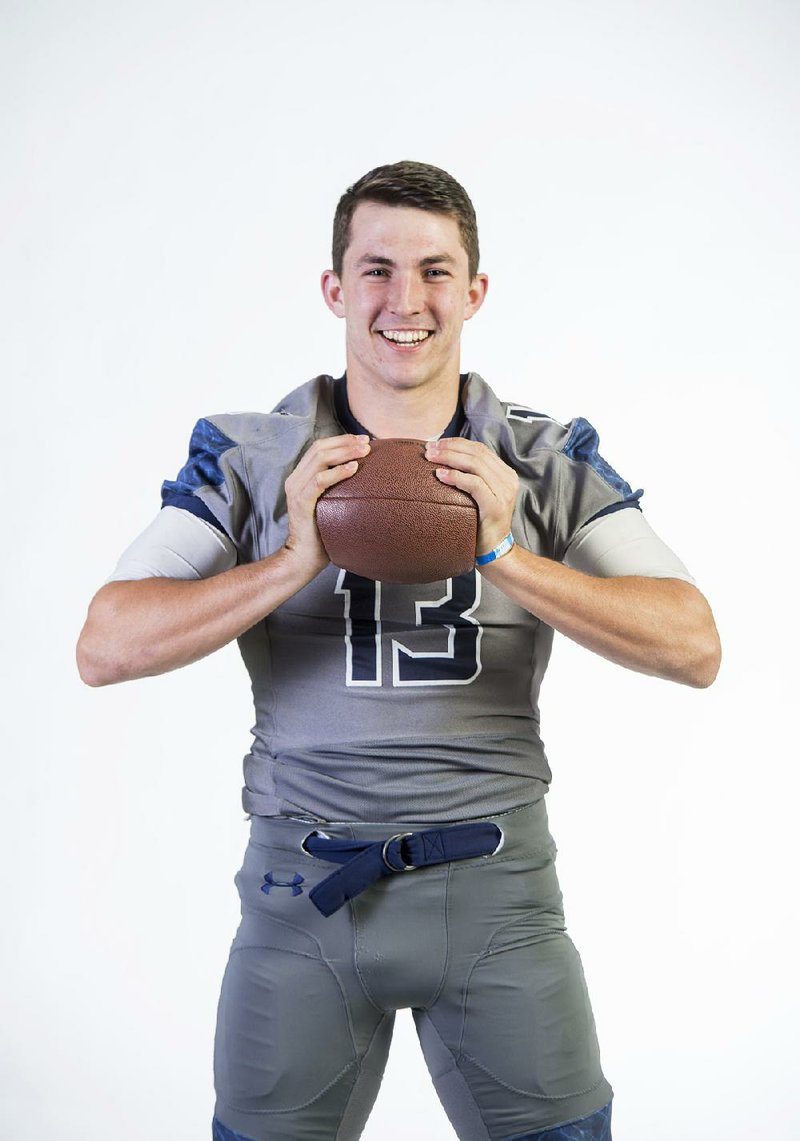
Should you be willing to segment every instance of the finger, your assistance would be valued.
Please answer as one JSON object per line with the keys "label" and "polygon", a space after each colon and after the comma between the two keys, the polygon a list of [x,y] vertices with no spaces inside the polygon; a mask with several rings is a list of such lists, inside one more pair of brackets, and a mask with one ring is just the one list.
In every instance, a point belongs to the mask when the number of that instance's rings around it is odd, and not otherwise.
{"label": "finger", "polygon": [[498,511],[505,515],[512,512],[517,499],[519,484],[517,475],[500,461],[499,466],[488,463],[471,463],[468,470],[466,462],[460,461],[457,466],[447,467],[437,467],[436,472],[442,482],[450,483],[466,491],[477,500],[482,516],[488,511]]}
{"label": "finger", "polygon": [[329,488],[351,476],[358,470],[358,463],[355,459],[332,467],[326,468],[316,474],[313,481],[312,486],[315,493],[315,500]]}
{"label": "finger", "polygon": [[479,507],[483,510],[494,502],[499,502],[498,498],[492,487],[478,474],[454,468],[437,467],[435,474],[441,482],[455,486],[471,495],[478,503]]}
{"label": "finger", "polygon": [[441,457],[439,458],[461,456],[466,457],[475,456],[498,457],[482,442],[470,440],[462,437],[448,437],[426,443],[426,451],[430,458]]}
{"label": "finger", "polygon": [[478,476],[448,468],[438,468],[436,472],[437,477],[443,482],[457,487],[471,495],[478,507],[478,528],[476,553],[484,553],[497,545],[512,529],[514,502],[513,498],[499,499],[494,489]]}
{"label": "finger", "polygon": [[483,444],[475,441],[470,441],[458,438],[428,443],[427,457],[431,462],[445,464],[456,469],[477,474],[485,473],[491,476],[492,481],[505,478],[509,482],[516,479],[516,475],[503,460]]}
{"label": "finger", "polygon": [[350,437],[341,440],[336,444],[327,443],[325,447],[317,449],[315,445],[306,452],[286,481],[288,491],[304,489],[313,483],[319,473],[365,457],[369,451],[369,443],[354,443]]}
{"label": "finger", "polygon": [[303,514],[307,513],[312,514],[317,501],[329,488],[355,474],[358,468],[358,461],[353,460],[331,467],[326,467],[318,471],[311,471],[303,481],[296,481],[297,471],[286,482],[287,501],[291,515],[297,509]]}
{"label": "finger", "polygon": [[370,437],[365,434],[342,434],[342,435],[327,437],[322,437],[316,440],[309,450],[310,451],[326,454],[331,450],[338,450],[349,447],[359,447],[369,444]]}
{"label": "finger", "polygon": [[317,440],[306,452],[299,463],[298,468],[319,470],[328,466],[332,466],[365,456],[369,451],[369,437],[364,436],[344,435]]}

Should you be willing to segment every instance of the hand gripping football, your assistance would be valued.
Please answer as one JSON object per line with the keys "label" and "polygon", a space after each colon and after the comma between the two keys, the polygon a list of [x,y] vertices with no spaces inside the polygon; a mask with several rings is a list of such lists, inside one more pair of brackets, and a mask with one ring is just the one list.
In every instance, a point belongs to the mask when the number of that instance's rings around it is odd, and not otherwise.
{"label": "hand gripping football", "polygon": [[316,504],[316,521],[325,550],[334,565],[373,580],[404,583],[424,583],[454,577],[474,568],[477,534],[477,505],[471,496],[457,488],[442,483],[435,475],[436,465],[425,458],[425,441],[406,439],[374,439],[369,454],[359,461],[356,473],[325,491]]}

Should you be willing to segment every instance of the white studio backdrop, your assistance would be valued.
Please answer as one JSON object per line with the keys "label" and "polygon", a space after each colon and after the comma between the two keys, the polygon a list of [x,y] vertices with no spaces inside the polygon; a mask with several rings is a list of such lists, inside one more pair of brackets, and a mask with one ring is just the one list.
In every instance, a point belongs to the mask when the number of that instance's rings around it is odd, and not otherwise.
{"label": "white studio backdrop", "polygon": [[[330,221],[340,192],[373,165],[411,157],[446,167],[469,189],[478,213],[490,298],[465,335],[463,365],[481,372],[501,395],[565,418],[583,414],[599,427],[604,455],[638,487],[650,522],[687,562],[715,608],[726,655],[717,685],[700,693],[624,672],[559,639],[543,694],[543,728],[555,777],[549,803],[570,930],[584,958],[608,1075],[616,1089],[614,1141],[735,1141],[797,1137],[797,850],[795,432],[798,409],[798,156],[800,7],[788,2],[434,0],[394,6],[194,0],[93,3],[0,3],[0,118],[5,509],[4,606],[0,1134],[18,1141],[195,1140],[210,1135],[212,1038],[218,986],[239,912],[232,881],[247,838],[238,797],[251,717],[247,681],[235,647],[173,675],[94,692],[80,685],[72,651],[90,596],[157,508],[159,484],[180,468],[193,421],[212,412],[271,407],[282,394],[316,373],[343,369],[343,329],[323,307],[317,281],[329,259]],[[453,1137],[421,1061],[408,1015],[399,1015],[393,1054],[365,1141]]]}

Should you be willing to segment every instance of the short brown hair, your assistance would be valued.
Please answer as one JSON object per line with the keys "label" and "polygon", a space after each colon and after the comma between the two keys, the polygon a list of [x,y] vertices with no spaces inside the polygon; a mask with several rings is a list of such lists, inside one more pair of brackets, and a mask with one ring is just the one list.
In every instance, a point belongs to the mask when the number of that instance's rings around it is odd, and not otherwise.
{"label": "short brown hair", "polygon": [[346,190],[339,201],[334,217],[332,255],[334,272],[341,277],[344,254],[350,242],[350,231],[353,215],[360,202],[371,201],[398,206],[408,206],[453,216],[457,222],[462,244],[468,256],[470,280],[478,273],[479,249],[476,216],[472,202],[463,187],[448,172],[431,165],[407,160],[373,169]]}

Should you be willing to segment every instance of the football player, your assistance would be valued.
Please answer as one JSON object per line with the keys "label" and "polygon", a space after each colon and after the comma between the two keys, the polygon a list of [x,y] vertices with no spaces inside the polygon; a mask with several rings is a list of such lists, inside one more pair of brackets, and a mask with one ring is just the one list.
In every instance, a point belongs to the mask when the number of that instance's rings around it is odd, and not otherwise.
{"label": "football player", "polygon": [[[486,297],[474,210],[465,190],[445,171],[405,161],[371,171],[341,196],[334,222],[332,267],[321,277],[324,302],[346,325],[346,374],[319,376],[291,392],[271,413],[206,416],[194,428],[185,465],[162,489],[163,509],[94,597],[78,647],[80,675],[92,686],[157,674],[189,664],[237,638],[252,681],[257,721],[243,771],[251,837],[237,881],[243,912],[222,985],[215,1048],[215,1141],[349,1141],[360,1136],[382,1078],[396,1009],[411,1008],[426,1061],[456,1135],[465,1141],[609,1141],[611,1091],[602,1067],[580,959],[566,932],[544,799],[551,773],[539,733],[538,693],[556,630],[622,666],[701,688],[711,684],[721,653],[711,610],[683,564],[647,525],[635,490],[601,457],[596,430],[581,417],[564,425],[526,406],[502,401],[478,374],[460,371],[460,334]],[[331,566],[315,524],[315,504],[324,490],[351,476],[375,437],[423,439],[438,478],[471,494],[480,513],[474,569],[456,579],[408,586],[374,581]]]}

